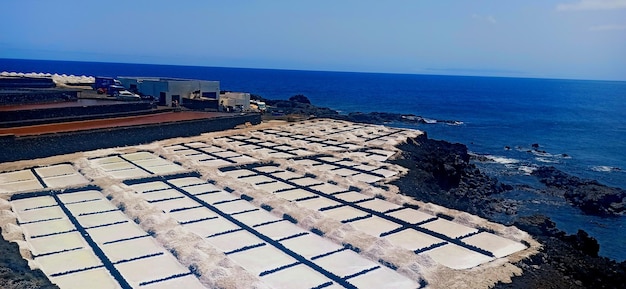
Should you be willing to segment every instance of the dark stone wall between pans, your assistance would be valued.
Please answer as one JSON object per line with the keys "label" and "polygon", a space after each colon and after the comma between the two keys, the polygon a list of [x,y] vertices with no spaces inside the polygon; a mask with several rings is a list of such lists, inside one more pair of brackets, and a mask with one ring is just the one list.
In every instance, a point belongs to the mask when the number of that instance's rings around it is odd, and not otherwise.
{"label": "dark stone wall between pans", "polygon": [[23,160],[40,158],[63,154],[107,148],[143,144],[159,140],[178,137],[187,137],[209,132],[231,129],[247,122],[258,125],[262,120],[259,114],[251,114],[186,121],[129,127],[123,127],[66,133],[51,134],[27,137],[0,136],[0,162]]}

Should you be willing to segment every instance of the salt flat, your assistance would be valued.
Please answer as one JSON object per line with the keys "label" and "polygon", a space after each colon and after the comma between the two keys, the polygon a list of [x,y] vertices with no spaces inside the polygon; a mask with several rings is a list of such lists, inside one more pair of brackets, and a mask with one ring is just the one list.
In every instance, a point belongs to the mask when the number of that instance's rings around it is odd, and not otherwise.
{"label": "salt flat", "polygon": [[[305,288],[321,286],[328,288],[417,288],[422,284],[437,288],[448,281],[466,278],[485,279],[485,289],[496,280],[509,278],[511,270],[494,277],[490,269],[497,260],[512,262],[536,248],[527,246],[535,243],[527,234],[514,228],[506,228],[466,214],[402,196],[389,182],[404,174],[407,169],[387,163],[399,152],[394,146],[409,137],[419,136],[422,132],[330,120],[313,120],[294,124],[271,123],[260,126],[161,141],[139,146],[86,152],[11,165],[9,170],[0,163],[0,197],[11,202],[2,225],[14,224],[24,234],[11,234],[13,241],[23,241],[31,255],[23,255],[63,288],[77,288],[91,277],[104,288],[121,288],[126,283],[135,288],[212,288],[227,284],[264,288]],[[119,272],[118,278],[109,274],[110,270]]]}

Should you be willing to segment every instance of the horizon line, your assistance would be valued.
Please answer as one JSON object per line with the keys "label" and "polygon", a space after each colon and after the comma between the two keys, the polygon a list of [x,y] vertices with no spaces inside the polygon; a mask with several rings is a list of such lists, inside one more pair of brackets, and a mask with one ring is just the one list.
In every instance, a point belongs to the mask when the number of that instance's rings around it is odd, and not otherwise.
{"label": "horizon line", "polygon": [[[450,74],[407,72],[392,72],[370,71],[326,70],[328,69],[307,69],[285,68],[252,67],[234,66],[215,66],[207,65],[185,64],[159,63],[131,62],[109,61],[76,60],[66,59],[53,59],[31,58],[20,58],[0,57],[0,60],[13,60],[36,61],[70,62],[91,63],[121,64],[140,65],[158,65],[167,66],[217,68],[238,69],[274,70],[287,71],[318,72],[345,73],[381,74],[400,75],[444,76],[459,77],[476,77],[497,78],[530,79],[562,80],[585,81],[626,82],[626,79],[601,79],[579,78],[553,77],[525,76],[511,76],[487,74]],[[481,69],[467,69],[445,68],[424,68],[425,71],[481,71]],[[502,70],[502,72],[516,72],[523,73],[520,71],[510,71]]]}

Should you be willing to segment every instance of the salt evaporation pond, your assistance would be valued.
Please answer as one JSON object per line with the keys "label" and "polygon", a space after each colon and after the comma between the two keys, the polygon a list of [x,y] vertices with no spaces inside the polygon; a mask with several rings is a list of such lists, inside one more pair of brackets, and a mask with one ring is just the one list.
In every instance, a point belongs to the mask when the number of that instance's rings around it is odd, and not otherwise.
{"label": "salt evaporation pond", "polygon": [[0,165],[0,219],[5,239],[18,243],[22,255],[32,268],[39,268],[55,283],[64,288],[142,288],[415,288],[427,286],[437,288],[466,286],[486,288],[499,280],[506,281],[521,270],[510,264],[536,251],[539,245],[525,233],[515,228],[492,223],[473,215],[418,201],[402,195],[388,182],[405,174],[407,169],[385,162],[399,152],[394,146],[422,132],[331,120],[313,120],[297,123],[270,122],[256,126],[206,134],[194,137],[164,140],[145,145],[93,151]]}

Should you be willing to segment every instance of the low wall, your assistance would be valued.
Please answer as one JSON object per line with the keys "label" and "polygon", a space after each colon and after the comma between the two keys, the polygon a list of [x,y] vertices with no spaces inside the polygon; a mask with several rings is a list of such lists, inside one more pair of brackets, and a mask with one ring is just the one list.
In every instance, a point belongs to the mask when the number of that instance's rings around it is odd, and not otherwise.
{"label": "low wall", "polygon": [[82,116],[97,115],[138,111],[143,111],[152,109],[152,104],[148,102],[138,102],[134,103],[128,102],[124,102],[119,104],[98,105],[82,106],[72,106],[57,108],[34,109],[11,111],[3,111],[0,115],[0,122],[6,122],[29,121],[40,119],[45,119],[62,118],[78,116]]}
{"label": "low wall", "polygon": [[30,90],[18,89],[16,90],[0,90],[0,105],[13,105],[20,104],[41,103],[75,101],[78,97],[78,91],[68,90]]}
{"label": "low wall", "polygon": [[245,123],[258,124],[262,121],[259,114],[251,114],[186,121],[129,127],[122,127],[66,133],[50,134],[38,136],[18,137],[11,135],[0,136],[0,162],[4,162],[40,158],[63,154],[114,147],[137,145],[164,139],[179,137],[187,137],[209,132],[231,129]]}

